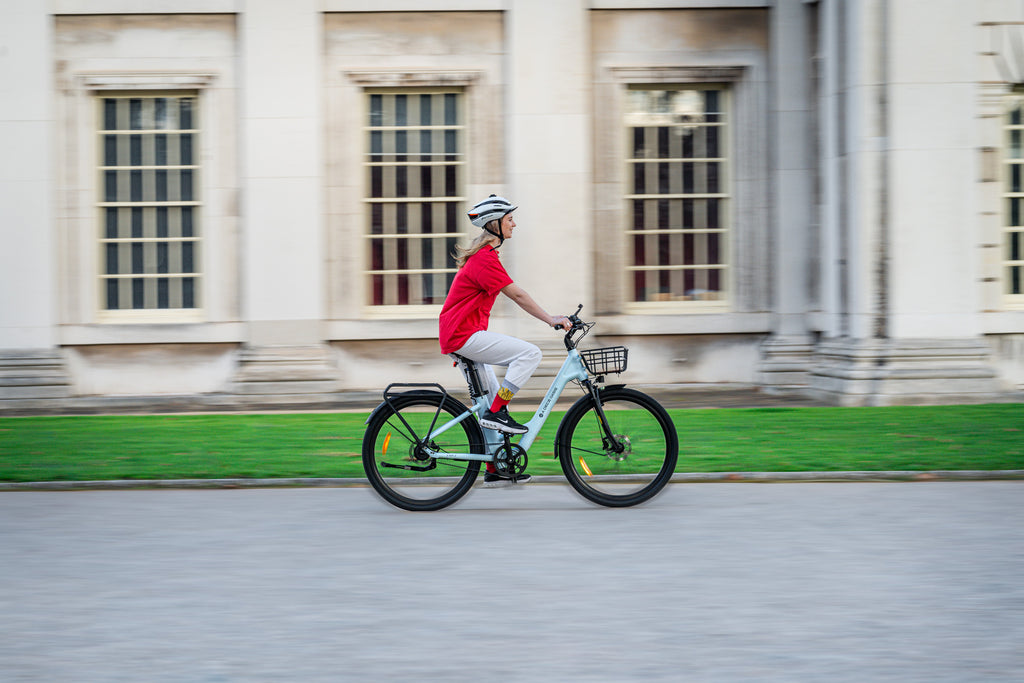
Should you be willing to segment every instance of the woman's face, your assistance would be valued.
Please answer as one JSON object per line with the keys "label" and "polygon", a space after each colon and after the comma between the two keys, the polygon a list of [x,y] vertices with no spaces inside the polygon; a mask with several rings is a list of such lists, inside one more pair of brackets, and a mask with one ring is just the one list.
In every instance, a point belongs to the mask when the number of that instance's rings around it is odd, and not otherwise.
{"label": "woman's face", "polygon": [[512,236],[513,230],[516,225],[511,212],[503,216],[500,222],[501,233],[504,239],[508,239]]}

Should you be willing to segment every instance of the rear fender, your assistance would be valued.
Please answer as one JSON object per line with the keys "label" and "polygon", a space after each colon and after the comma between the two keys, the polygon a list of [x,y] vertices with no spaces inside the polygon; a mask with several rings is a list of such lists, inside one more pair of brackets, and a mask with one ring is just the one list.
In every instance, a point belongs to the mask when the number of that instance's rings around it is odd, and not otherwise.
{"label": "rear fender", "polygon": [[[440,403],[444,403],[450,397],[444,389],[439,384],[392,384],[387,387],[384,392],[384,401],[376,406],[370,414],[364,424],[369,424],[374,417],[383,410],[391,408],[394,400],[400,397],[419,398],[423,397],[438,398]],[[421,388],[414,389],[410,391],[393,391],[394,387],[437,387],[438,391]]]}

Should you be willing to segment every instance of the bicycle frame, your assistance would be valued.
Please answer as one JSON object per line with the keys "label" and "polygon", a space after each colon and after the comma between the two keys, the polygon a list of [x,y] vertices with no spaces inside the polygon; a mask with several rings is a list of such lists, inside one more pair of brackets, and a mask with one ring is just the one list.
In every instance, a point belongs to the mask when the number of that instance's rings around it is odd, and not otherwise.
{"label": "bicycle frame", "polygon": [[[568,349],[566,358],[537,410],[525,426],[529,429],[520,439],[518,444],[524,451],[528,450],[539,434],[550,414],[552,409],[570,381],[587,381],[588,375],[577,349]],[[477,460],[485,462],[493,462],[495,449],[504,443],[504,436],[492,430],[484,429],[487,454],[445,452],[424,448],[425,454],[438,459],[469,460]],[[469,418],[474,414],[481,414],[489,408],[486,396],[478,398],[474,406],[460,415],[437,427],[432,431],[426,441],[430,441]]]}

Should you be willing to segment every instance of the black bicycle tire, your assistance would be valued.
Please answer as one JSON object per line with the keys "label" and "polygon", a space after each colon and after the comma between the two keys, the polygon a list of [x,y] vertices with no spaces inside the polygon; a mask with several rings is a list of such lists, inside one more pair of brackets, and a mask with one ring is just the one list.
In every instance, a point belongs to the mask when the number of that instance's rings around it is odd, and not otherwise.
{"label": "black bicycle tire", "polygon": [[[403,495],[389,486],[380,475],[375,462],[375,446],[377,435],[392,416],[404,409],[416,406],[435,408],[441,404],[442,415],[446,413],[453,417],[460,415],[468,409],[453,397],[430,391],[416,391],[392,397],[389,402],[379,406],[371,416],[364,434],[362,449],[363,467],[369,483],[384,500],[400,509],[423,512],[440,510],[455,503],[468,493],[479,474],[480,461],[467,461],[465,472],[455,485],[440,495],[432,498],[413,498]],[[476,420],[471,418],[461,423],[472,453],[485,453],[484,436]]]}
{"label": "black bicycle tire", "polygon": [[572,435],[585,416],[595,408],[591,396],[584,396],[570,407],[559,426],[556,438],[556,448],[563,473],[570,484],[579,494],[590,501],[606,507],[626,507],[638,505],[649,500],[659,493],[670,481],[678,459],[678,436],[674,423],[663,406],[647,394],[623,387],[610,387],[599,390],[602,402],[617,400],[634,403],[640,409],[646,410],[656,418],[665,435],[665,458],[656,476],[647,486],[626,495],[615,495],[596,490],[587,484],[577,471],[573,462]]}

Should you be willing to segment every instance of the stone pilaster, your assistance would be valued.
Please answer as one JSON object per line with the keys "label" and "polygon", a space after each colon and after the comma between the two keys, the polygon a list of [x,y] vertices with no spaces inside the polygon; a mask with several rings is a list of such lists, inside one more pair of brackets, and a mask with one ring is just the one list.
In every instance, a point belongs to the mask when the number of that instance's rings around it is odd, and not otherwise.
{"label": "stone pilaster", "polygon": [[770,117],[772,148],[772,226],[773,234],[771,258],[772,286],[772,335],[762,346],[762,360],[759,366],[759,382],[768,390],[800,387],[807,385],[807,373],[812,363],[813,343],[808,331],[807,314],[810,299],[808,289],[811,255],[809,248],[814,206],[812,139],[806,134],[811,128],[810,60],[808,10],[802,0],[776,0],[772,7],[771,30],[772,34],[771,61],[773,90]]}

